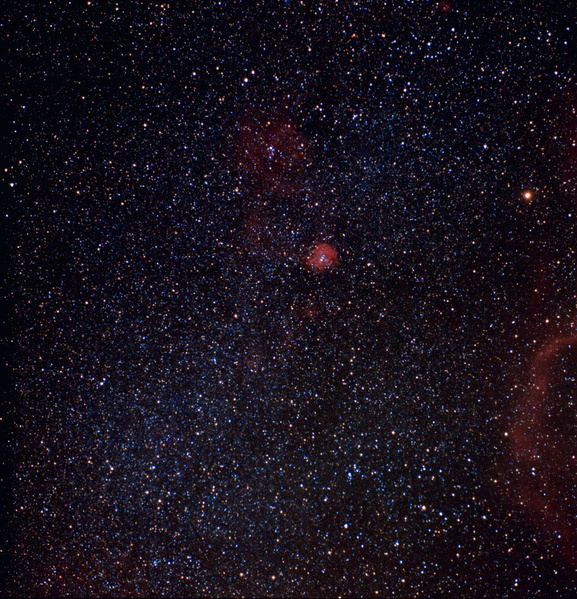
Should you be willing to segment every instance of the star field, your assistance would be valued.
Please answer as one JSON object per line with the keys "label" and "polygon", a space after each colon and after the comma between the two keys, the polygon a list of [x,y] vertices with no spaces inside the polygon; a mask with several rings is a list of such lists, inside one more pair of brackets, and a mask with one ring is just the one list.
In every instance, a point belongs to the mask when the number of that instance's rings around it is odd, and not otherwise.
{"label": "star field", "polygon": [[12,394],[6,413],[12,514],[8,526],[8,596],[221,596],[544,597],[577,593],[577,519],[575,352],[577,313],[577,168],[576,7],[571,2],[501,1],[229,1],[139,6],[93,2],[10,3],[4,14],[7,78],[2,100],[9,122],[4,176]]}

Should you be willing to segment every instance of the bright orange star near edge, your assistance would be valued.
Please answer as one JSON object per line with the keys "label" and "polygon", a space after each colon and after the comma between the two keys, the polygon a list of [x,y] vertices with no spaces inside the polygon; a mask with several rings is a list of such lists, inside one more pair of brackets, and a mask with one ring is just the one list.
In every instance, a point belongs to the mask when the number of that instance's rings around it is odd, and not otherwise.
{"label": "bright orange star near edge", "polygon": [[524,201],[528,202],[528,203],[532,201],[534,195],[532,191],[530,190],[526,190],[522,193],[522,197]]}

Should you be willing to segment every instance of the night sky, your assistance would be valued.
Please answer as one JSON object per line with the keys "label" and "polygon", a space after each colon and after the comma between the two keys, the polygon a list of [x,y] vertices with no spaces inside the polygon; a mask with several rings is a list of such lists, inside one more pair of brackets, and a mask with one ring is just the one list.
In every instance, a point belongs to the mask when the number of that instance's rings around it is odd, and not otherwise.
{"label": "night sky", "polygon": [[213,1],[174,3],[8,2],[3,15],[4,71],[2,98],[9,144],[2,176],[7,263],[8,351],[12,387],[2,429],[9,465],[8,590],[11,596],[221,596],[546,597],[577,592],[577,9],[574,1],[291,0]]}

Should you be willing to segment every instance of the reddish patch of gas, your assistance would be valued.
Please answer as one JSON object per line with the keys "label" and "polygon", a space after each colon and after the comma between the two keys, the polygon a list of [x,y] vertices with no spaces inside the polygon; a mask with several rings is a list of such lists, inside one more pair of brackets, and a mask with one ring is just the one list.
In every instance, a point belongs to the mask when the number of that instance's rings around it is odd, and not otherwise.
{"label": "reddish patch of gas", "polygon": [[508,434],[516,467],[516,486],[520,501],[531,517],[542,525],[550,534],[570,564],[577,568],[577,528],[575,521],[577,514],[577,505],[571,494],[571,486],[577,482],[573,460],[574,438],[567,438],[567,433],[559,430],[558,423],[552,423],[549,414],[556,401],[561,401],[552,390],[556,376],[553,362],[558,354],[571,350],[577,342],[577,334],[556,337],[533,357],[531,372],[531,380],[526,391],[521,396]]}
{"label": "reddish patch of gas", "polygon": [[305,268],[316,273],[322,273],[336,267],[339,262],[339,258],[337,250],[331,245],[325,242],[317,242],[305,259]]}

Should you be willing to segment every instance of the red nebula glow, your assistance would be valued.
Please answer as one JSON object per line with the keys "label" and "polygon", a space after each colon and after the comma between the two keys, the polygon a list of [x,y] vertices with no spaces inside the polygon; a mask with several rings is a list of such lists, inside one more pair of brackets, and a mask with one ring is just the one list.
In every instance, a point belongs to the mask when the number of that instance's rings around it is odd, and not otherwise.
{"label": "red nebula glow", "polygon": [[280,111],[271,110],[267,112],[251,111],[240,119],[233,142],[233,156],[240,171],[252,176],[255,182],[266,192],[292,192],[292,183],[301,176],[310,161],[310,145],[307,140],[297,129],[294,123]]}
{"label": "red nebula glow", "polygon": [[577,503],[573,497],[573,490],[577,481],[575,432],[563,409],[569,407],[573,411],[572,398],[563,397],[567,391],[561,384],[561,395],[559,385],[567,375],[567,366],[559,367],[559,360],[565,357],[570,365],[575,363],[575,353],[577,349],[577,333],[556,337],[534,356],[531,367],[531,384],[519,400],[510,430],[507,434],[510,438],[512,454],[517,466],[515,470],[518,498],[532,519],[536,520],[551,536],[567,560],[573,567],[577,567]]}
{"label": "red nebula glow", "polygon": [[449,13],[452,9],[452,3],[447,0],[442,0],[437,3],[437,8],[439,11]]}
{"label": "red nebula glow", "polygon": [[243,245],[250,255],[293,263],[298,262],[305,268],[319,274],[338,265],[338,252],[327,242],[318,242],[311,248],[307,248],[310,241],[327,235],[328,226],[323,222],[324,212],[319,191],[311,182],[311,170],[314,166],[312,145],[299,130],[297,124],[288,109],[274,106],[267,109],[257,106],[248,109],[239,116],[230,139],[231,143],[230,152],[232,165],[237,170],[243,191],[242,195],[244,224],[242,235]]}
{"label": "red nebula glow", "polygon": [[309,298],[304,304],[301,308],[300,313],[301,317],[305,318],[310,320],[315,318],[319,315],[320,311],[319,307],[315,301]]}
{"label": "red nebula glow", "polygon": [[331,269],[337,266],[339,261],[338,253],[334,247],[325,242],[318,242],[307,256],[305,260],[305,267],[310,270],[317,273],[321,273]]}

